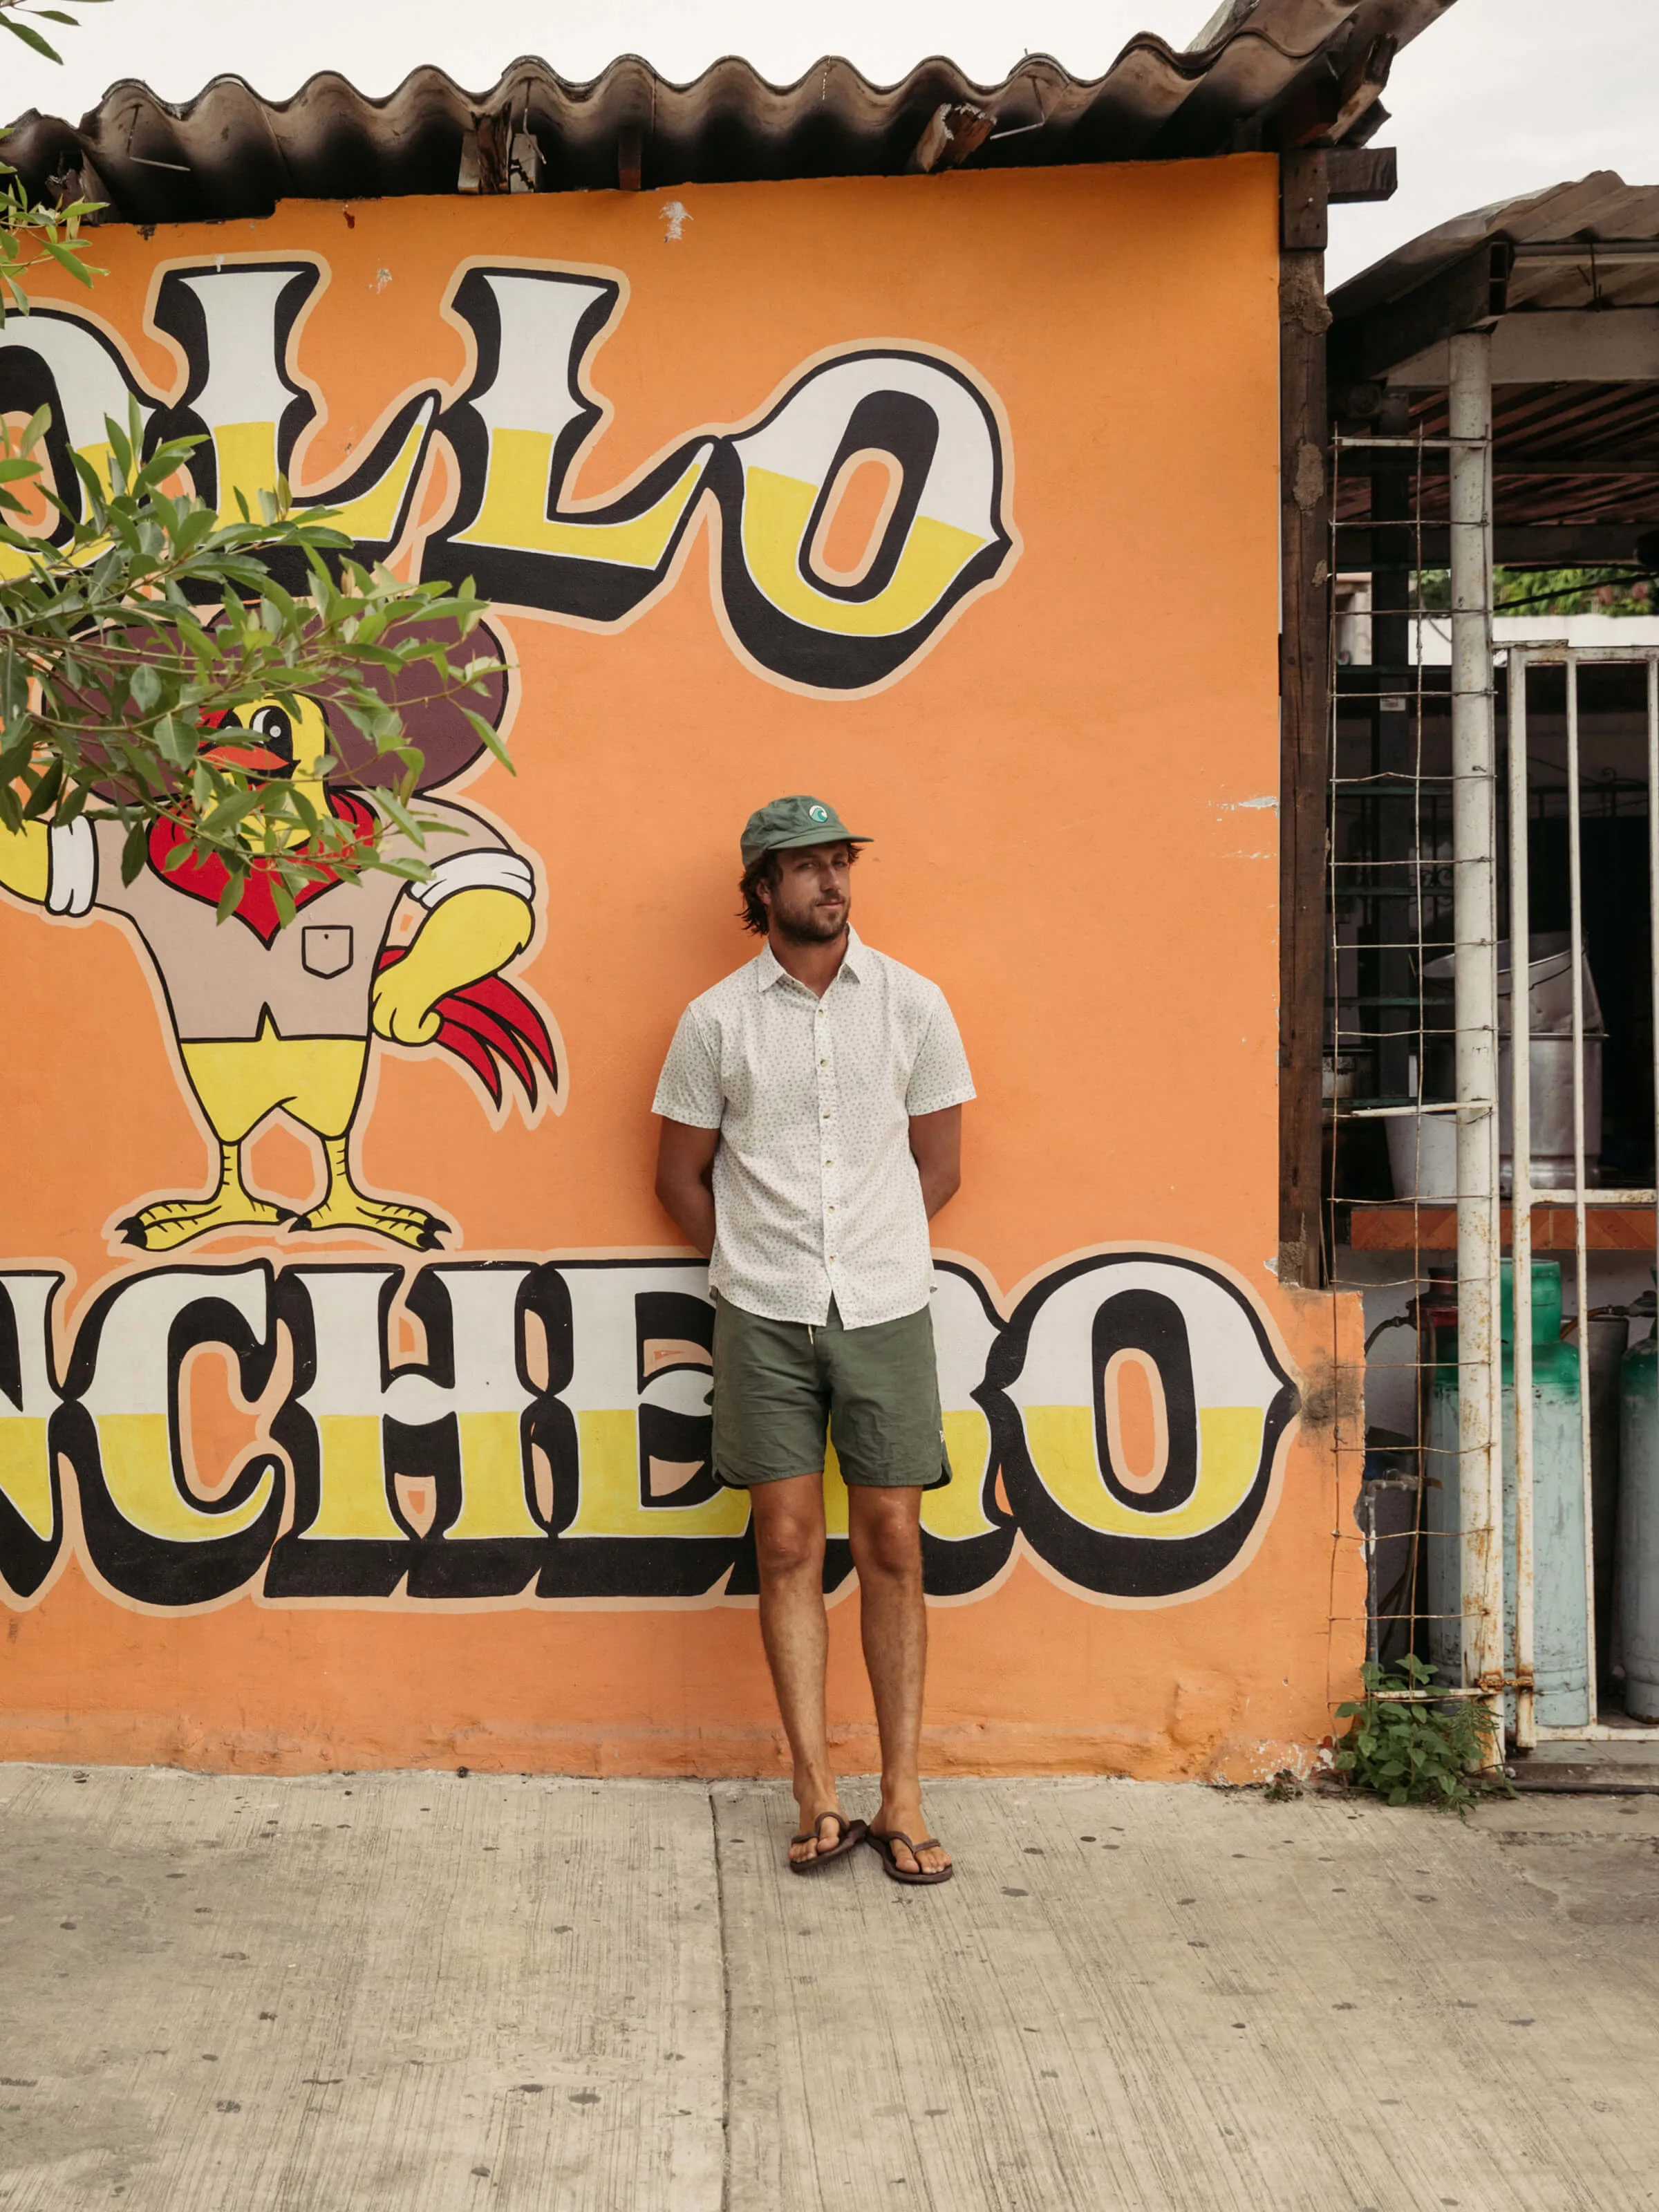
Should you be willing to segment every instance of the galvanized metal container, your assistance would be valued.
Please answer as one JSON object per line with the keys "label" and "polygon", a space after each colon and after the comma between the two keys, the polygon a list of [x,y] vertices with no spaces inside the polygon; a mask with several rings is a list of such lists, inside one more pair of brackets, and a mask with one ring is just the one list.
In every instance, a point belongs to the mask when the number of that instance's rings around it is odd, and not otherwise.
{"label": "galvanized metal container", "polygon": [[1367,1658],[1385,1667],[1396,1667],[1411,1648],[1417,1607],[1417,1574],[1421,1481],[1417,1450],[1408,1437],[1368,1430],[1360,1493],[1355,1506],[1367,1570]]}
{"label": "galvanized metal container", "polygon": [[[1529,941],[1528,999],[1532,1184],[1536,1190],[1571,1188],[1574,1182],[1573,1062],[1571,1032],[1571,959],[1569,937],[1561,933],[1534,935]],[[1396,1116],[1388,1132],[1396,1196],[1456,1197],[1455,1138],[1433,1125],[1449,1116]],[[1454,1095],[1452,1009],[1456,956],[1448,955],[1424,965],[1425,1054],[1424,1097],[1444,1100]],[[1586,1183],[1598,1182],[1602,1119],[1603,1018],[1587,958],[1582,962]],[[1501,1188],[1506,1194],[1512,1187],[1512,975],[1510,945],[1498,945],[1498,1090],[1502,1140]]]}
{"label": "galvanized metal container", "polygon": [[1589,1340],[1591,1413],[1591,1504],[1598,1680],[1607,1680],[1620,1662],[1616,1632],[1617,1610],[1615,1578],[1621,1478],[1622,1370],[1630,1335],[1629,1310],[1617,1308],[1591,1313]]}
{"label": "galvanized metal container", "polygon": [[1422,1111],[1391,1115],[1386,1122],[1387,1142],[1394,1194],[1397,1199],[1414,1197],[1450,1201],[1457,1198],[1457,1129],[1455,1115],[1443,1110],[1437,1113]]}
{"label": "galvanized metal container", "polygon": [[1651,1334],[1627,1352],[1621,1368],[1620,1413],[1621,1456],[1618,1571],[1618,1625],[1626,1712],[1634,1719],[1659,1722],[1659,1339]]}
{"label": "galvanized metal container", "polygon": [[[1532,1266],[1535,1717],[1541,1726],[1583,1726],[1591,1719],[1590,1674],[1584,1565],[1585,1523],[1577,1347],[1560,1340],[1561,1272],[1559,1261],[1536,1261]],[[1431,1395],[1425,1513],[1430,1656],[1443,1682],[1461,1681],[1463,1601],[1458,1444],[1459,1377],[1455,1337],[1441,1333]],[[1516,1472],[1511,1263],[1505,1261],[1503,1288],[1503,1442],[1505,1651],[1514,1650],[1516,1569]]]}

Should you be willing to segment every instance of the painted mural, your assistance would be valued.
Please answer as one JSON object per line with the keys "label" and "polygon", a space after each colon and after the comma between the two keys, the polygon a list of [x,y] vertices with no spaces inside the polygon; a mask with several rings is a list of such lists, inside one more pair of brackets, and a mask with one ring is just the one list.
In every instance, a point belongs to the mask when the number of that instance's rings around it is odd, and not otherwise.
{"label": "painted mural", "polygon": [[[751,1597],[757,1588],[746,1497],[714,1480],[707,1389],[714,1318],[702,1269],[672,1261],[431,1264],[405,1278],[397,1267],[257,1262],[149,1270],[110,1286],[81,1322],[62,1378],[53,1370],[53,1276],[0,1273],[0,1588],[14,1605],[40,1597],[69,1540],[63,1469],[70,1473],[83,1563],[115,1598],[152,1608],[216,1605],[240,1594],[343,1602]],[[951,1483],[924,1498],[925,1577],[933,1595],[968,1597],[997,1582],[1020,1535],[1045,1568],[1082,1593],[1152,1602],[1209,1586],[1232,1567],[1267,1505],[1296,1391],[1259,1315],[1223,1273],[1186,1257],[1125,1252],[1087,1255],[1042,1279],[1005,1316],[975,1272],[945,1263],[934,1306]],[[288,1377],[261,1438],[204,1493],[193,1459],[181,1376],[195,1354],[216,1346],[234,1363],[240,1396],[262,1401],[276,1369],[280,1326]],[[1145,1368],[1158,1420],[1151,1465],[1135,1467],[1124,1449],[1119,1370],[1128,1360]],[[845,1488],[831,1466],[830,1589],[850,1574]],[[425,1358],[398,1361],[388,1324],[395,1304],[419,1327]]]}
{"label": "painted mural", "polygon": [[[679,1006],[749,951],[731,921],[736,823],[774,789],[822,787],[878,825],[860,927],[947,985],[981,1088],[934,1309],[951,1482],[924,1499],[927,1586],[947,1618],[982,1623],[933,1675],[947,1729],[1013,1698],[1025,1751],[1073,1741],[1090,1698],[1145,1704],[1142,1686],[1099,1689],[1090,1620],[1145,1624],[1112,1679],[1185,1684],[1131,1768],[1243,1711],[1212,1661],[1269,1538],[1318,1568],[1330,1490],[1290,1511],[1310,1339],[1273,1284],[1273,853],[1239,844],[1224,811],[1276,778],[1271,658],[1230,653],[1227,735],[1202,725],[1186,656],[1152,672],[1145,624],[1101,628],[1121,522],[1150,510],[1139,447],[1078,403],[1105,375],[1099,327],[1066,336],[1030,207],[1097,239],[1102,192],[1158,238],[1175,218],[1118,172],[968,179],[982,234],[897,183],[722,189],[660,222],[612,194],[542,208],[431,202],[283,210],[269,223],[112,241],[94,311],[57,295],[0,331],[0,412],[51,408],[53,477],[75,499],[70,449],[102,459],[105,418],[137,407],[149,440],[198,434],[193,486],[228,515],[280,478],[342,514],[359,557],[480,589],[508,669],[486,702],[518,771],[507,776],[443,699],[403,702],[425,769],[431,878],[317,881],[283,930],[258,876],[223,922],[212,870],[170,867],[163,831],[131,884],[98,825],[0,838],[0,952],[14,996],[9,1126],[38,1164],[12,1183],[0,1256],[0,1594],[34,1711],[68,1664],[150,1745],[201,1708],[204,1759],[236,1764],[262,1728],[290,1764],[422,1757],[498,1724],[526,1764],[582,1765],[593,1728],[635,1769],[749,1764],[769,1704],[753,1652],[730,1657],[716,1623],[754,1601],[747,1501],[711,1474],[708,1290],[649,1197],[650,1082]],[[1225,219],[1202,287],[1180,275],[1133,365],[1226,409],[1261,468],[1240,473],[1223,515],[1272,623],[1273,317],[1266,292],[1238,292],[1239,352],[1193,345],[1221,270],[1273,269],[1271,164],[1160,172]],[[268,701],[202,734],[204,746],[312,777],[317,806],[366,828],[377,814],[376,764],[319,702]],[[1187,991],[1177,928],[1158,999],[1159,933],[1188,908],[1220,920],[1231,984]],[[1258,1733],[1280,1745],[1310,1713],[1312,1674],[1267,1635]],[[1060,967],[1047,954],[1042,889],[1082,865],[1089,889]],[[850,1587],[845,1495],[831,1459],[827,1588]],[[1231,1100],[1200,1164],[1189,1140],[1199,1074]],[[561,1627],[562,1673],[523,1674],[527,1644]],[[3,1740],[37,1750],[61,1724],[7,1718]],[[206,1636],[222,1657],[180,1692],[176,1669]],[[666,1672],[647,1615],[682,1623]],[[792,258],[788,227],[807,210],[813,252]],[[714,1668],[708,1713],[678,1707]]]}
{"label": "painted mural", "polygon": [[[143,1252],[164,1252],[222,1230],[362,1232],[422,1251],[438,1245],[449,1225],[422,1205],[370,1195],[354,1179],[353,1133],[370,1090],[370,1054],[376,1040],[446,1049],[471,1071],[496,1110],[506,1071],[533,1120],[542,1096],[557,1100],[560,1064],[550,1018],[502,974],[534,934],[534,867],[476,813],[430,797],[483,750],[453,699],[428,696],[405,707],[405,733],[423,750],[422,800],[431,850],[429,877],[416,883],[386,869],[343,880],[328,870],[297,888],[293,926],[281,927],[269,869],[257,866],[230,915],[219,914],[228,872],[217,858],[174,857],[184,832],[165,819],[153,826],[143,865],[130,880],[121,861],[125,831],[112,818],[0,831],[0,887],[57,916],[108,915],[124,920],[143,947],[185,1085],[215,1147],[217,1182],[205,1196],[155,1197],[117,1222],[115,1235]],[[365,836],[375,824],[374,782],[392,774],[339,710],[301,696],[297,718],[274,698],[216,717],[203,738],[205,758],[290,776],[312,805]],[[316,1142],[325,1175],[317,1201],[299,1212],[254,1194],[243,1177],[242,1147],[274,1116],[283,1116]],[[382,816],[387,859],[413,854],[416,846]],[[507,686],[495,677],[487,719],[499,725]]]}
{"label": "painted mural", "polygon": [[[738,428],[694,432],[606,495],[572,501],[567,489],[607,418],[588,375],[592,356],[624,308],[628,280],[621,270],[468,264],[459,269],[441,313],[465,334],[471,373],[458,392],[418,386],[394,401],[363,459],[337,480],[301,490],[300,505],[333,507],[362,562],[410,556],[419,576],[475,583],[482,594],[526,612],[610,630],[630,622],[665,588],[705,507],[720,547],[712,578],[731,646],[765,678],[847,696],[900,675],[976,591],[995,584],[1015,550],[1005,511],[1006,441],[991,396],[969,370],[918,348],[838,349],[803,367],[757,419]],[[309,306],[329,276],[320,261],[229,258],[159,271],[146,322],[183,360],[182,381],[171,398],[146,388],[118,338],[85,315],[43,307],[0,342],[0,410],[52,409],[52,486],[76,514],[83,495],[67,455],[76,448],[101,465],[109,453],[103,424],[138,410],[147,450],[165,438],[198,436],[192,488],[230,520],[281,478],[302,485],[304,435],[326,410],[325,398],[300,380],[295,351]],[[885,477],[881,512],[853,568],[837,569],[825,546],[841,495],[862,467]],[[440,446],[453,475],[453,504],[441,521],[417,532],[416,502]]]}

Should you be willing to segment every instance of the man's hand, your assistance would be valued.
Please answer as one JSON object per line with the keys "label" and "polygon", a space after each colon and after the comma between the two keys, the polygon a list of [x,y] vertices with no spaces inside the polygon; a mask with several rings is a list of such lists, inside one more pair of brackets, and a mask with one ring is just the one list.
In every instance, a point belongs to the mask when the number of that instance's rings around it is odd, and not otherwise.
{"label": "man's hand", "polygon": [[930,1114],[910,1116],[908,1125],[909,1147],[918,1168],[927,1215],[931,1220],[957,1193],[961,1184],[961,1106],[954,1106]]}
{"label": "man's hand", "polygon": [[706,1259],[713,1251],[715,1232],[715,1214],[709,1176],[720,1138],[720,1130],[698,1127],[664,1118],[661,1122],[659,1158],[655,1184],[656,1197],[694,1249]]}

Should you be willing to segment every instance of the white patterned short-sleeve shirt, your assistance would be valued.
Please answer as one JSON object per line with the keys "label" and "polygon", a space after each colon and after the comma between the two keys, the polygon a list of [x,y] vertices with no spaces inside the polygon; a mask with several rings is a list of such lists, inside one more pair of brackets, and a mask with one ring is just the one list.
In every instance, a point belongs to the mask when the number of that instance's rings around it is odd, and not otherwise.
{"label": "white patterned short-sleeve shirt", "polygon": [[908,1145],[908,1119],[963,1103],[975,1096],[957,1025],[937,985],[866,945],[850,930],[844,962],[821,1000],[783,969],[769,948],[691,1003],[681,1018],[658,1085],[653,1109],[665,1119],[720,1133],[711,1176],[717,1229],[709,1281],[731,1303],[764,1317],[823,1325],[833,1295],[843,1326],[861,1328],[920,1310],[933,1287],[928,1231],[918,1170]]}

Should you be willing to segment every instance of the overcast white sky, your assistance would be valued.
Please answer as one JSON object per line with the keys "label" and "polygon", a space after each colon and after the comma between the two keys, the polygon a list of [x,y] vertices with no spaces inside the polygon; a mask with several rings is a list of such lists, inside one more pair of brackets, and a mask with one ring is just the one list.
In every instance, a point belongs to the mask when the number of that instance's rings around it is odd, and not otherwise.
{"label": "overcast white sky", "polygon": [[[1103,72],[1130,34],[1146,27],[1184,46],[1212,10],[1207,0],[116,0],[86,9],[79,30],[52,31],[66,59],[58,70],[7,40],[0,54],[0,113],[33,107],[77,118],[118,77],[139,76],[170,100],[188,100],[215,74],[237,72],[268,97],[287,97],[314,70],[334,67],[369,94],[386,93],[416,64],[434,61],[470,89],[485,88],[517,55],[538,53],[569,77],[591,76],[619,52],[639,52],[672,79],[689,79],[723,52],[744,53],[773,82],[793,81],[824,52],[847,55],[876,82],[893,82],[927,54],[946,52],[981,83],[1000,81],[1027,51],[1049,52],[1079,76]],[[1331,284],[1453,214],[1603,167],[1619,169],[1629,182],[1659,183],[1659,0],[1455,0],[1447,18],[1406,51],[1386,98],[1394,118],[1377,140],[1400,148],[1401,190],[1386,206],[1333,210]]]}

